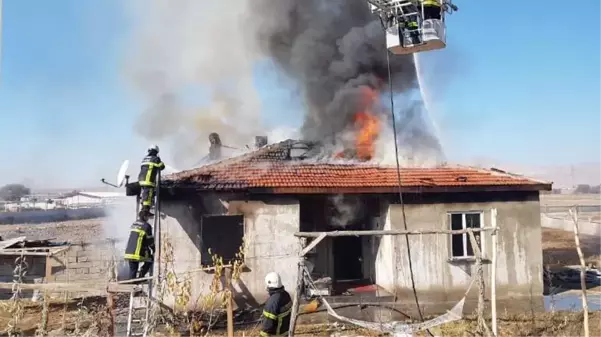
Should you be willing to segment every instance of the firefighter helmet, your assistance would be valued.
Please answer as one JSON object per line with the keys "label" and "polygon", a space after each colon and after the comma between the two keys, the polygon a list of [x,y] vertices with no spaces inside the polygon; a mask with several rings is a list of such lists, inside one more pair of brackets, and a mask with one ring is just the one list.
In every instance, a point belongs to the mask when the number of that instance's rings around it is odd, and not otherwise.
{"label": "firefighter helmet", "polygon": [[265,279],[266,287],[269,289],[279,288],[283,286],[282,285],[281,279],[279,274],[275,272],[271,272],[266,275]]}

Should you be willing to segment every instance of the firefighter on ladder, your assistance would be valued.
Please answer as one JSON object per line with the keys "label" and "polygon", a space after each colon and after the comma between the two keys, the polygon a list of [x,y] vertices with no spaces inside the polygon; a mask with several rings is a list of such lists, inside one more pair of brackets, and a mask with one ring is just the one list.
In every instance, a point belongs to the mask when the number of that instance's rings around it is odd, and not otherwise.
{"label": "firefighter on ladder", "polygon": [[138,179],[138,182],[141,188],[141,193],[142,211],[149,213],[153,205],[154,195],[156,187],[156,181],[157,175],[166,167],[158,155],[159,151],[159,147],[157,145],[153,145],[148,148],[148,152],[142,161],[141,168]]}
{"label": "firefighter on ladder", "polygon": [[289,294],[284,288],[281,281],[280,275],[274,272],[270,272],[265,276],[265,281],[269,297],[264,307],[262,315],[262,328],[260,332],[260,336],[278,336],[287,335],[289,328],[291,315],[292,303],[293,303]]}
{"label": "firefighter on ladder", "polygon": [[[152,232],[152,228],[148,221],[149,213],[142,211],[140,211],[138,220],[131,225],[129,237],[125,251],[124,259],[128,261],[129,267],[129,279],[143,278],[150,270],[153,264],[154,242],[154,238]],[[141,268],[140,267],[141,261],[143,264]]]}

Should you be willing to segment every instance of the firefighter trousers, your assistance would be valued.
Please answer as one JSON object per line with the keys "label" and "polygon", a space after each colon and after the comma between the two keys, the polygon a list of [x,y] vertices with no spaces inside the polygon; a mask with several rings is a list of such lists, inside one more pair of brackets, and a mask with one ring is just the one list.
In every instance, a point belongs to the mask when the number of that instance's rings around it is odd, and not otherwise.
{"label": "firefighter trousers", "polygon": [[142,208],[145,210],[149,211],[153,205],[155,188],[150,186],[142,186],[141,189],[141,198]]}
{"label": "firefighter trousers", "polygon": [[140,266],[140,261],[136,261],[130,260],[128,261],[129,265],[129,279],[132,280],[130,279],[142,278],[146,276],[150,270],[153,264],[152,261],[147,261],[142,264],[141,269]]}

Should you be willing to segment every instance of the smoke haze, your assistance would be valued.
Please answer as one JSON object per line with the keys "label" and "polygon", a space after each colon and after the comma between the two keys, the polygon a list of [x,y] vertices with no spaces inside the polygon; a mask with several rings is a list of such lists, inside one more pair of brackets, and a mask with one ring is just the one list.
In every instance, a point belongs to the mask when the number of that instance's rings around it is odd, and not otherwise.
{"label": "smoke haze", "polygon": [[[136,132],[147,139],[167,144],[169,156],[175,166],[186,167],[199,160],[208,150],[208,135],[212,132],[221,133],[225,144],[232,146],[242,146],[250,142],[260,129],[261,106],[253,82],[253,67],[256,57],[249,52],[253,49],[246,47],[245,29],[236,19],[246,11],[247,1],[223,1],[213,2],[190,0],[180,0],[175,4],[169,1],[149,0],[125,5],[133,23],[133,30],[124,64],[124,76],[141,100],[143,110],[135,127]],[[207,91],[209,97],[199,97]]]}
{"label": "smoke haze", "polygon": [[[272,60],[278,71],[294,82],[304,104],[304,121],[300,133],[301,138],[312,141],[318,140],[340,146],[351,141],[348,134],[353,125],[353,117],[362,102],[361,93],[364,87],[387,92],[388,82],[385,40],[379,19],[370,12],[364,0],[245,0],[210,2],[187,0],[178,1],[177,6],[168,1],[150,0],[127,8],[132,15],[134,26],[124,68],[125,76],[141,99],[144,109],[135,128],[137,133],[148,139],[168,144],[171,158],[176,166],[187,167],[206,153],[209,132],[221,133],[225,145],[241,147],[251,142],[254,135],[273,133],[282,138],[290,132],[264,130],[261,124],[261,105],[253,80],[253,64],[264,57]],[[401,110],[399,119],[404,123],[409,117],[412,121],[401,129],[406,150],[412,152],[425,148],[440,152],[440,144],[415,114],[419,109],[410,108]],[[392,88],[396,94],[406,94],[419,88],[412,56],[393,55],[390,59],[393,79]],[[376,109],[383,123],[388,128],[391,122],[388,109]],[[210,93],[203,102],[189,103],[188,96],[198,97],[205,90]],[[387,138],[387,156],[393,147]]]}

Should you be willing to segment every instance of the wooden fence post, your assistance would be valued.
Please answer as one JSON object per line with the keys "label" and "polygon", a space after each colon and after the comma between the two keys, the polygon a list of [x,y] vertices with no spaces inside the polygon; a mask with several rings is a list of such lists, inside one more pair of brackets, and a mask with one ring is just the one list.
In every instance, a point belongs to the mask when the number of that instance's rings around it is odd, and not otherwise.
{"label": "wooden fence post", "polygon": [[[498,230],[492,231],[492,250],[491,273],[491,310],[492,330],[494,337],[498,336],[497,308],[496,295],[496,276],[497,260],[498,238]],[[497,209],[491,209],[491,226],[497,228]]]}
{"label": "wooden fence post", "polygon": [[109,337],[114,337],[115,335],[115,307],[114,294],[111,292],[107,292],[107,307],[109,320],[108,333]]}
{"label": "wooden fence post", "polygon": [[573,221],[573,226],[574,236],[576,248],[580,262],[581,268],[580,272],[580,276],[582,299],[582,303],[584,315],[583,326],[584,324],[584,336],[589,337],[589,314],[586,291],[586,267],[582,250],[580,246],[579,234],[578,221],[578,211],[577,207],[570,209],[569,211]]}
{"label": "wooden fence post", "polygon": [[233,273],[231,268],[227,267],[225,268],[226,286],[226,294],[227,326],[227,333],[228,337],[233,337],[234,335],[233,313],[233,309],[232,296],[233,295],[231,287],[232,287],[232,277]]}
{"label": "wooden fence post", "polygon": [[[476,268],[478,288],[478,306],[477,310],[478,320],[478,327],[481,328],[483,333],[486,333],[487,336],[490,336],[491,332],[485,321],[484,316],[484,296],[485,288],[483,272],[482,263],[482,253],[473,233],[473,231],[469,231],[468,233],[472,248],[476,258]],[[483,236],[480,236],[481,241]]]}
{"label": "wooden fence post", "polygon": [[291,315],[290,324],[288,335],[290,337],[294,336],[294,333],[296,326],[300,302],[300,295],[302,292],[303,285],[304,265],[304,257],[301,257],[298,263],[297,282],[293,300]]}

